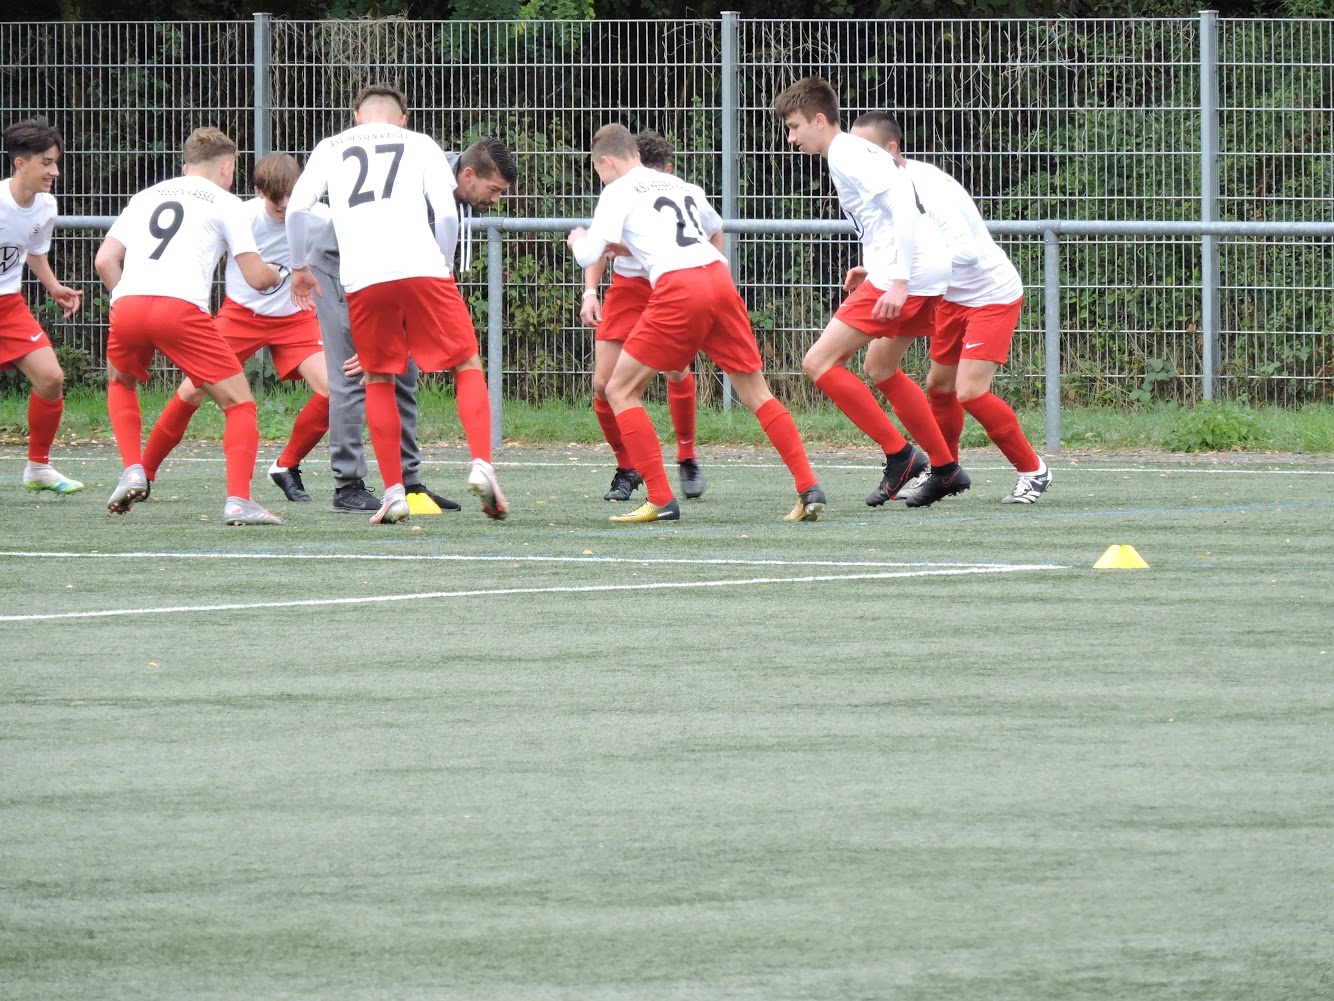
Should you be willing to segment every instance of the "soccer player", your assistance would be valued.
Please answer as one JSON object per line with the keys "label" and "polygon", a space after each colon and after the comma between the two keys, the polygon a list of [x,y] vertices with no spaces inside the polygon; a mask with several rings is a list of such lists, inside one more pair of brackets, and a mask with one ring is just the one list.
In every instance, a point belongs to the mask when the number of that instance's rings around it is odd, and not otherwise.
{"label": "soccer player", "polygon": [[50,465],[50,453],[63,411],[64,375],[51,342],[31,312],[20,289],[25,261],[68,318],[80,308],[82,292],[59,283],[47,258],[58,208],[51,192],[63,150],[61,134],[44,116],[13,123],[2,135],[12,172],[0,186],[0,369],[17,368],[32,384],[27,413],[29,430],[28,459],[23,475],[24,488],[67,494],[83,489],[83,483],[66,477]]}
{"label": "soccer player", "polygon": [[566,239],[581,267],[588,267],[610,250],[615,256],[630,255],[647,271],[653,292],[626,340],[605,391],[626,448],[645,484],[648,500],[633,512],[611,517],[612,522],[678,521],[681,512],[666,475],[657,434],[641,402],[646,387],[658,372],[684,370],[702,349],[730,377],[740,399],[756,416],[792,474],[799,499],[785,521],[816,521],[827,501],[811,469],[799,432],[789,412],[769,391],[746,308],[734,284],[724,256],[705,235],[720,228],[720,221],[700,187],[642,165],[634,136],[621,125],[605,125],[594,135],[591,151],[593,165],[604,185],[590,228],[576,227]]}
{"label": "soccer player", "polygon": [[451,370],[455,378],[458,411],[473,460],[467,483],[489,518],[504,519],[508,508],[491,466],[491,420],[486,383],[471,317],[452,276],[452,234],[457,234],[456,181],[443,150],[427,136],[406,129],[406,100],[399,90],[379,83],[363,88],[354,105],[354,126],[317,144],[289,202],[286,231],[293,256],[293,292],[300,302],[310,302],[318,284],[307,263],[306,242],[311,207],[327,191],[340,253],[340,281],[346,292],[352,341],[366,380],[366,418],[385,488],[381,505],[370,520],[377,524],[400,522],[409,516],[400,447],[402,425],[395,396],[395,375],[407,374],[410,359],[424,372]]}
{"label": "soccer player", "polygon": [[232,194],[237,144],[215,127],[195,129],[185,142],[183,176],[158,183],[134,196],[112,226],[97,253],[94,265],[112,297],[107,346],[109,375],[108,414],[125,468],[106,505],[111,513],[125,514],[151,490],[142,462],[142,420],[137,385],[148,378],[154,351],[159,350],[223,410],[227,493],[222,516],[228,525],[283,524],[282,520],[249,498],[259,439],[256,405],[236,354],[218,332],[208,308],[214,273],[224,249],[230,252],[246,282],[257,290],[275,289],[283,279],[277,267],[262,261],[241,200]]}
{"label": "soccer player", "polygon": [[[330,461],[335,484],[331,509],[336,512],[374,514],[383,502],[365,488],[366,467],[362,429],[365,419],[365,387],[358,368],[349,373],[347,362],[355,356],[345,291],[339,281],[340,259],[337,234],[327,220],[315,233],[308,262],[320,285],[315,304],[322,330],[331,396],[329,442]],[[467,268],[471,231],[462,225],[462,218],[483,214],[496,206],[518,179],[513,153],[498,140],[485,136],[460,153],[450,152],[446,156],[454,172],[460,219],[444,219],[447,229],[456,225],[464,250],[461,267]],[[417,366],[410,362],[407,372],[394,378],[395,397],[402,427],[401,452],[406,495],[412,512],[428,514],[460,510],[460,504],[431,490],[421,482],[420,453],[416,438],[417,418]],[[453,248],[444,250],[447,259],[454,260]]]}
{"label": "soccer player", "polygon": [[[269,346],[280,380],[304,379],[312,395],[298,414],[285,449],[268,470],[268,477],[291,502],[310,502],[301,477],[299,463],[323,437],[329,426],[329,391],[319,325],[313,311],[301,309],[292,299],[287,281],[291,258],[286,241],[285,218],[287,202],[301,168],[289,153],[270,153],[255,165],[253,181],[257,196],[243,206],[261,258],[279,268],[284,280],[277,288],[257,292],[245,279],[234,255],[228,259],[225,276],[225,297],[214,324],[242,364],[258,350]],[[156,422],[144,449],[143,464],[150,485],[162,461],[182,439],[190,421],[206,394],[186,377]]]}
{"label": "soccer player", "polygon": [[[947,173],[925,162],[909,159],[902,153],[902,129],[890,114],[879,110],[861,115],[849,131],[885,149],[907,171],[928,213],[938,222],[952,245],[951,282],[936,312],[936,328],[931,341],[931,364],[926,383],[931,409],[956,460],[965,412],[973,416],[1015,468],[1018,476],[1014,489],[1000,499],[1007,504],[1031,504],[1050,487],[1051,471],[1028,442],[1011,407],[991,391],[996,372],[1007,360],[1022,306],[1023,282],[1006,253],[993,240],[978,209],[964,187]],[[907,506],[926,506],[938,499],[926,482],[903,493]],[[866,372],[875,382],[889,374],[876,370],[875,343],[866,358]]]}
{"label": "soccer player", "polygon": [[[631,466],[615,416],[606,398],[606,386],[626,339],[643,310],[652,291],[647,271],[628,255],[613,258],[612,277],[603,302],[598,301],[599,286],[605,270],[605,258],[601,258],[585,269],[585,284],[580,315],[586,325],[595,328],[594,411],[605,438],[616,456],[617,466],[605,500],[626,501],[643,480]],[[688,369],[665,373],[670,417],[676,434],[678,466],[682,493],[688,499],[701,497],[707,487],[695,453],[696,391],[694,374]],[[643,166],[672,174],[672,147],[660,134],[649,131],[635,136]],[[722,227],[704,235],[722,251]]]}
{"label": "soccer player", "polygon": [[937,303],[949,284],[949,259],[941,233],[923,213],[906,171],[878,146],[841,130],[837,94],[825,80],[810,76],[779,94],[774,107],[787,129],[788,140],[805,153],[825,157],[844,213],[859,232],[864,266],[850,270],[844,287],[850,293],[803,360],[803,370],[852,422],[879,444],[886,457],[881,482],[865,502],[874,507],[896,497],[901,489],[928,469],[928,461],[901,436],[864,382],[845,367],[852,355],[880,338],[886,341],[881,360],[888,377],[877,383],[906,429],[927,452],[932,490],[943,497],[965,491],[971,483],[944,440],[923,390],[899,368],[900,359],[916,338],[932,334]]}

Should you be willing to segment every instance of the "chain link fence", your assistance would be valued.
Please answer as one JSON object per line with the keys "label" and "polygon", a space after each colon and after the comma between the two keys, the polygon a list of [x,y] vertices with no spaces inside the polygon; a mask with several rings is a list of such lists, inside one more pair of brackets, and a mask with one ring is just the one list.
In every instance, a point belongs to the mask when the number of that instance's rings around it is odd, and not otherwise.
{"label": "chain link fence", "polygon": [[[177,172],[182,139],[196,125],[218,124],[243,147],[236,190],[248,191],[251,154],[273,148],[301,153],[350,122],[350,99],[367,81],[386,80],[404,88],[412,106],[410,123],[452,149],[492,133],[517,150],[521,179],[502,209],[507,216],[573,218],[590,215],[599,186],[585,155],[591,133],[609,119],[664,133],[679,150],[675,167],[724,204],[729,183],[736,219],[835,219],[838,211],[823,163],[791,150],[770,107],[777,93],[800,76],[822,74],[840,91],[846,116],[885,108],[900,114],[908,152],[936,163],[966,183],[989,220],[1194,220],[1204,218],[1209,165],[1216,163],[1216,219],[1330,222],[1334,215],[1334,22],[1221,19],[823,21],[721,20],[554,22],[273,21],[229,23],[7,23],[0,26],[0,120],[46,113],[63,129],[68,148],[57,190],[63,215],[114,216],[136,190]],[[1334,312],[1330,239],[1319,237],[1218,237],[1209,257],[1199,237],[1164,235],[1065,238],[1060,279],[1061,392],[1070,402],[1192,401],[1206,392],[1206,343],[1216,328],[1218,393],[1224,397],[1301,404],[1334,392]],[[580,276],[561,239],[549,234],[512,233],[504,244],[504,388],[511,398],[575,397],[587,393],[593,340],[576,319]],[[790,397],[810,396],[798,362],[840,298],[838,290],[857,248],[846,236],[768,233],[732,236],[733,264],[769,367]],[[70,367],[100,368],[107,304],[91,268],[99,229],[61,230],[52,254],[59,276],[89,291],[83,314],[65,323],[49,305],[39,311]],[[1030,289],[1003,388],[1014,399],[1037,404],[1044,393],[1043,241],[1040,235],[1001,236]],[[488,310],[485,253],[459,278],[482,331]],[[1217,157],[1201,156],[1210,131],[1209,86],[1217,86]],[[1216,260],[1215,321],[1206,290]],[[706,397],[718,390],[717,378],[702,380]]]}

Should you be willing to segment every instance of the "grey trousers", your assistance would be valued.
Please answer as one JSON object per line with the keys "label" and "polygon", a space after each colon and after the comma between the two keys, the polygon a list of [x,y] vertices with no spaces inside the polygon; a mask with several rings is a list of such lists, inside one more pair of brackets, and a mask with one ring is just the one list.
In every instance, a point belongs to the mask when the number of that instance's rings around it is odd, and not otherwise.
{"label": "grey trousers", "polygon": [[[315,297],[317,316],[321,330],[330,390],[330,424],[328,439],[331,467],[337,488],[359,480],[364,481],[367,475],[363,429],[365,418],[365,388],[358,377],[350,378],[343,373],[343,363],[355,353],[351,339],[349,313],[345,295],[338,278],[312,265],[312,271],[318,280],[323,297]],[[419,447],[416,440],[417,420],[416,392],[418,368],[410,360],[407,374],[395,378],[395,390],[402,427],[401,452],[405,486],[421,483]]]}

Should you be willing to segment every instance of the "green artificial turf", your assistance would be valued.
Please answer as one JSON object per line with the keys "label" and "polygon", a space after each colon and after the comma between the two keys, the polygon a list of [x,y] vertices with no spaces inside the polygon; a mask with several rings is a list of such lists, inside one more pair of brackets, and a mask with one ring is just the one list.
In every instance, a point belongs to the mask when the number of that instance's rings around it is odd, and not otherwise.
{"label": "green artificial turf", "polygon": [[[864,506],[878,463],[868,449],[825,450],[814,459],[831,507],[817,524],[784,524],[792,482],[766,449],[703,449],[709,492],[674,524],[612,526],[602,497],[613,467],[605,448],[505,449],[496,459],[513,515],[492,523],[465,494],[462,451],[433,451],[425,482],[465,502],[463,512],[382,527],[326,511],[331,482],[310,464],[311,505],[289,505],[259,476],[254,495],[290,519],[280,528],[223,527],[220,450],[199,444],[169,459],[149,501],[119,519],[103,509],[120,464],[111,449],[65,450],[56,463],[89,487],[65,499],[21,489],[22,450],[0,451],[0,997],[106,999],[831,999],[1308,1001],[1334,993],[1333,843],[1334,463],[1281,457],[1080,456],[1053,460],[1054,487],[1033,507],[1000,506],[1014,474],[994,451],[965,450],[974,489],[926,510]],[[1133,544],[1150,569],[1094,572],[1092,564],[1110,544]]]}

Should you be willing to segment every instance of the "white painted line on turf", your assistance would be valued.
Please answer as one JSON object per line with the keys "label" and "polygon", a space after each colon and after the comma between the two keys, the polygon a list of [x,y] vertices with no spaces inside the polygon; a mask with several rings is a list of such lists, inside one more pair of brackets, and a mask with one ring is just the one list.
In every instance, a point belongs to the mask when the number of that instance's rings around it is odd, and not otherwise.
{"label": "white painted line on turf", "polygon": [[[547,556],[532,554],[498,555],[446,554],[358,554],[162,552],[110,552],[0,551],[0,558],[140,559],[228,560],[382,561],[391,562],[513,562],[593,563],[645,565],[665,564],[686,565],[720,565],[806,567],[969,569],[987,569],[1011,565],[972,562],[836,560],[792,560],[760,558],[687,558],[655,557],[639,558],[585,555]],[[1024,565],[1041,569],[1065,569],[1058,564]]]}
{"label": "white painted line on turf", "polygon": [[1052,565],[1001,565],[988,567],[965,567],[866,574],[834,575],[814,575],[791,578],[756,578],[687,582],[674,582],[610,585],[559,586],[428,592],[409,594],[270,602],[238,603],[192,606],[179,606],[0,616],[0,622],[20,622],[104,618],[113,617],[308,607],[346,606],[450,598],[489,597],[519,595],[593,593],[749,586],[896,579],[922,577],[1004,573],[1058,569]]}

